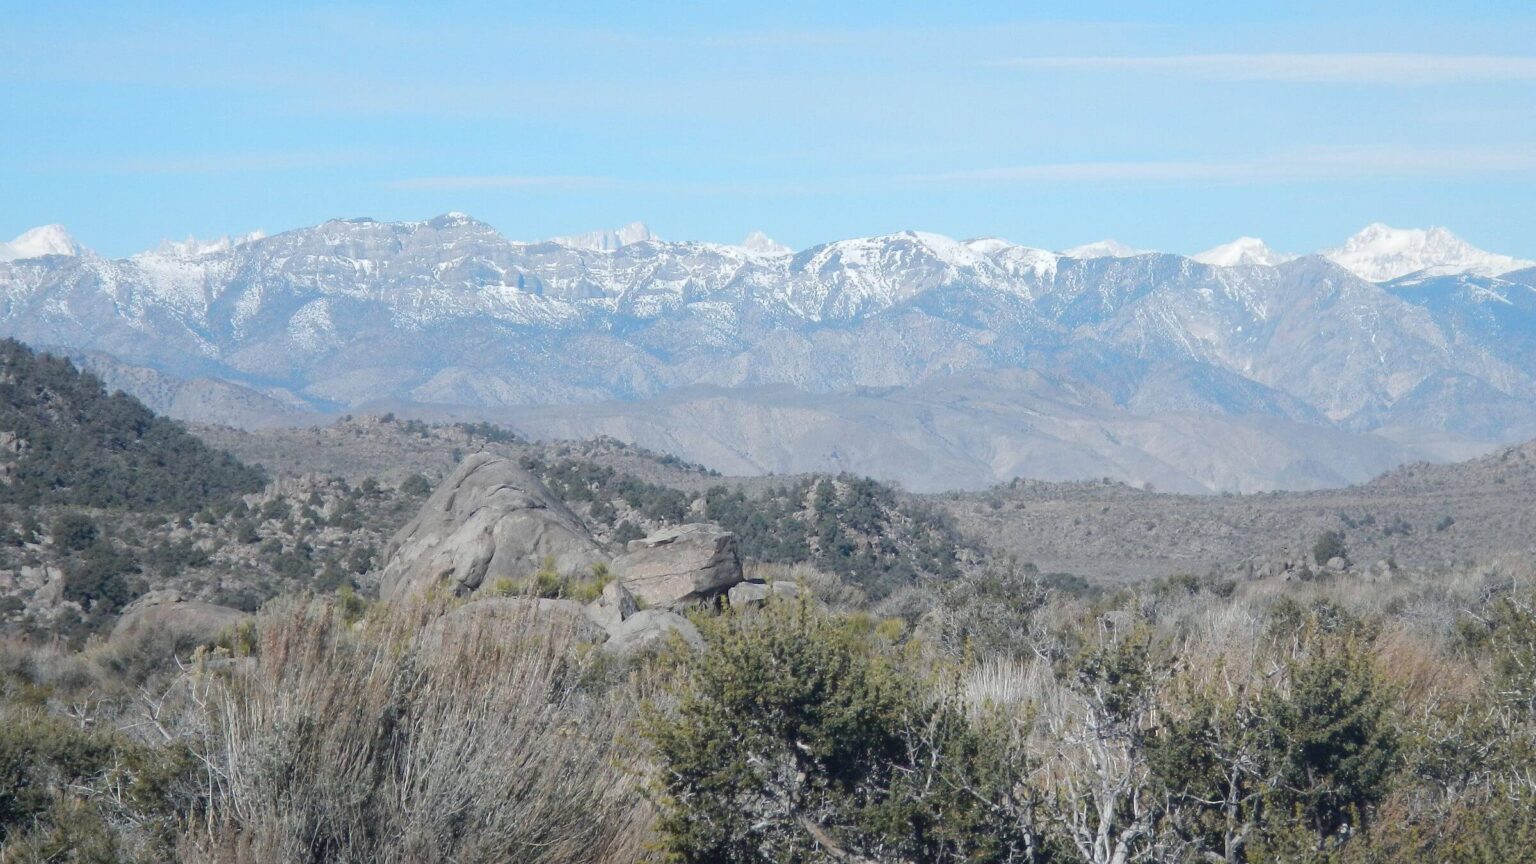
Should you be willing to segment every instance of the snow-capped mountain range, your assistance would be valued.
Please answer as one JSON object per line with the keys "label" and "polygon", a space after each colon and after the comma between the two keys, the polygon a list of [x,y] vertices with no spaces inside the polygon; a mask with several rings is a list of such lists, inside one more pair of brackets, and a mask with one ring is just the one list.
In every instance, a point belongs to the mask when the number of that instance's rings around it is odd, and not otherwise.
{"label": "snow-capped mountain range", "polygon": [[[506,419],[530,432],[553,435],[611,434],[731,470],[853,470],[907,482],[915,488],[983,485],[1021,475],[1064,479],[1105,476],[1190,490],[1316,487],[1358,480],[1408,458],[1458,458],[1536,432],[1536,273],[1527,262],[1474,249],[1438,228],[1416,233],[1373,226],[1324,256],[1284,257],[1249,237],[1190,258],[1102,243],[1056,253],[990,238],[961,241],[919,231],[841,240],[794,252],[755,232],[739,245],[660,241],[644,225],[538,242],[512,242],[473,217],[455,213],[415,223],[344,219],[274,235],[171,244],[120,260],[97,257],[51,226],[0,248],[0,333],[77,352],[112,380],[213,379],[253,390],[240,415],[272,403],[319,411],[389,408]],[[205,399],[198,420],[221,414]]]}
{"label": "snow-capped mountain range", "polygon": [[[1375,222],[1349,238],[1344,244],[1318,253],[1367,281],[1386,282],[1426,270],[1429,275],[1468,274],[1494,276],[1536,266],[1535,261],[1480,250],[1443,228],[1399,229]],[[0,262],[54,255],[78,256],[90,254],[62,225],[52,224],[28,230],[9,243],[0,243]],[[1244,236],[1188,257],[1197,262],[1220,267],[1275,266],[1302,256],[1273,251],[1259,238]],[[549,238],[546,243],[585,251],[612,252],[638,243],[663,242],[645,223],[636,221],[619,228]],[[162,257],[200,257],[266,238],[265,232],[259,230],[237,237],[223,236],[207,242],[190,236],[184,241],[164,240],[153,253]],[[1061,250],[1059,256],[1079,259],[1126,258],[1159,252],[1135,248],[1114,239],[1105,239]],[[738,246],[757,255],[775,256],[792,254],[794,250],[754,230]],[[973,249],[1024,248],[993,237],[965,242]],[[451,213],[439,218],[475,221],[465,213]]]}

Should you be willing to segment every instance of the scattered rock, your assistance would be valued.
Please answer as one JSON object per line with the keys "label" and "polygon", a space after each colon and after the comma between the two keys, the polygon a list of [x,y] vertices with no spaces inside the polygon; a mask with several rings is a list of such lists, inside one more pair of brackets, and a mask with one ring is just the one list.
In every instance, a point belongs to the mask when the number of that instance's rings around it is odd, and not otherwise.
{"label": "scattered rock", "polygon": [[1347,563],[1343,557],[1336,556],[1331,558],[1327,561],[1326,566],[1330,571],[1337,573],[1344,572],[1347,568]]}
{"label": "scattered rock", "polygon": [[789,599],[799,595],[799,585],[792,581],[781,580],[770,583],[756,582],[743,582],[731,587],[727,593],[728,601],[733,608],[750,608],[762,606],[766,603],[770,595],[779,595]]}
{"label": "scattered rock", "polygon": [[503,578],[522,580],[536,572],[547,557],[563,575],[586,570],[606,557],[583,523],[538,479],[511,460],[480,453],[467,457],[427,500],[418,514],[394,536],[387,549],[380,585],[381,599],[396,599],[440,585],[458,594],[467,594]]}
{"label": "scattered rock", "polygon": [[1128,632],[1135,626],[1135,614],[1127,610],[1111,610],[1099,616],[1100,622],[1117,633]]}
{"label": "scattered rock", "polygon": [[1364,568],[1361,574],[1362,578],[1367,581],[1390,581],[1393,576],[1393,569],[1389,562],[1383,560],[1379,560],[1374,563]]}
{"label": "scattered rock", "polygon": [[65,580],[63,572],[56,568],[44,565],[38,569],[40,582],[34,596],[42,603],[48,605],[58,605],[63,601]]}
{"label": "scattered rock", "polygon": [[743,580],[735,535],[713,524],[691,523],[666,529],[628,544],[626,553],[615,559],[611,567],[619,580],[642,602],[650,606],[676,608],[715,596]]}
{"label": "scattered rock", "polygon": [[603,646],[605,651],[620,655],[629,655],[659,647],[669,640],[673,632],[677,632],[693,650],[702,650],[704,646],[703,638],[691,622],[678,613],[662,609],[645,609],[637,612],[626,619],[612,632],[609,641]]}
{"label": "scattered rock", "polygon": [[604,588],[601,596],[587,605],[584,610],[587,618],[611,634],[622,622],[639,611],[638,604],[633,595],[619,581],[611,581]]}

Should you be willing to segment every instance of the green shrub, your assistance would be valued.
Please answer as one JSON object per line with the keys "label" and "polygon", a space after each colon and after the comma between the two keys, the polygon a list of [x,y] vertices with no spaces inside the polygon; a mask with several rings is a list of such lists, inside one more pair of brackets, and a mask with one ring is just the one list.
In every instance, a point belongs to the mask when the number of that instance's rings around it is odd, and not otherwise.
{"label": "green shrub", "polygon": [[68,551],[82,551],[96,542],[99,536],[99,531],[94,521],[89,517],[79,513],[70,512],[60,516],[50,525],[49,534],[53,544],[60,549]]}
{"label": "green shrub", "polygon": [[1018,824],[1002,818],[1000,800],[1014,784],[988,772],[1008,768],[955,705],[926,697],[915,675],[905,670],[866,627],[847,626],[804,601],[771,603],[758,614],[725,616],[704,625],[709,650],[691,657],[674,712],[652,712],[646,729],[659,757],[666,806],[658,824],[670,854],[682,862],[761,862],[833,860],[1005,861],[1021,847]]}
{"label": "green shrub", "polygon": [[1386,792],[1397,761],[1399,738],[1391,711],[1392,697],[1377,675],[1364,642],[1352,634],[1319,636],[1311,642],[1304,657],[1288,663],[1289,691],[1269,693],[1261,711],[1268,724],[1271,757],[1276,761],[1281,791],[1272,803],[1283,814],[1293,814],[1321,842],[1342,831],[1357,832]]}
{"label": "green shrub", "polygon": [[399,489],[402,494],[415,497],[425,496],[431,493],[432,485],[428,478],[419,473],[411,475],[402,482]]}
{"label": "green shrub", "polygon": [[103,812],[93,805],[104,798],[95,793],[111,791],[112,816],[144,826],[159,826],[162,840],[168,840],[179,812],[191,812],[186,779],[194,770],[195,759],[182,747],[155,748],[133,743],[119,735],[85,728],[35,709],[0,708],[0,849],[12,849],[14,844],[31,844],[35,849],[68,851],[83,843],[97,855],[64,859],[114,861],[112,835],[101,826]]}
{"label": "green shrub", "polygon": [[1333,558],[1347,559],[1348,555],[1343,533],[1336,530],[1329,530],[1319,536],[1313,547],[1313,556],[1318,563],[1325,564]]}

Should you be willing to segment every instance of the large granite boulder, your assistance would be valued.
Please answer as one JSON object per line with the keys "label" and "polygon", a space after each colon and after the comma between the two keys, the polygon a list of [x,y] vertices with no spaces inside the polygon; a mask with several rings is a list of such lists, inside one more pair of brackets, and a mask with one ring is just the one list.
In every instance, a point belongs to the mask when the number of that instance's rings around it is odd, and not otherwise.
{"label": "large granite boulder", "polygon": [[379,592],[382,599],[398,599],[439,586],[463,596],[503,578],[522,581],[537,571],[545,559],[553,559],[556,570],[564,575],[585,571],[606,557],[581,520],[535,477],[513,461],[481,453],[469,456],[430,496],[418,514],[394,536],[386,550]]}
{"label": "large granite boulder", "polygon": [[249,614],[237,609],[195,600],[186,600],[176,591],[153,591],[143,596],[126,607],[109,636],[109,643],[121,645],[146,642],[161,642],[173,650],[185,650],[215,642],[221,635],[251,618]]}
{"label": "large granite boulder", "polygon": [[625,619],[610,632],[610,638],[603,646],[603,650],[616,655],[625,656],[657,649],[666,644],[672,637],[673,632],[679,634],[686,645],[694,650],[702,650],[706,644],[695,626],[680,614],[666,609],[643,609]]}
{"label": "large granite boulder", "polygon": [[604,642],[607,638],[607,632],[587,618],[583,605],[573,600],[511,597],[484,597],[471,600],[430,622],[418,637],[420,643],[439,648],[463,642],[490,639],[506,644],[514,644],[525,635],[533,634],[542,639],[555,632],[566,633],[577,642]]}
{"label": "large granite boulder", "polygon": [[711,524],[692,523],[665,529],[628,544],[626,552],[612,562],[612,571],[621,583],[645,606],[676,608],[716,596],[743,580],[735,535]]}

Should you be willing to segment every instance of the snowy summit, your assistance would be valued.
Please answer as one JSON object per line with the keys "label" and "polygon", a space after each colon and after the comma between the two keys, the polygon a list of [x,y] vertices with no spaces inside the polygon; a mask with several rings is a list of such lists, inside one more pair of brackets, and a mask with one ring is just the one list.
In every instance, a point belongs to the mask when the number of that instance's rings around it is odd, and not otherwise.
{"label": "snowy summit", "polygon": [[1068,257],[1080,259],[1103,258],[1125,258],[1147,253],[1147,250],[1135,249],[1112,238],[1085,244],[1062,250],[1061,254]]}
{"label": "snowy summit", "polygon": [[0,243],[0,261],[22,260],[50,255],[79,256],[84,249],[74,239],[62,225],[52,224],[34,228],[25,232],[9,243]]}
{"label": "snowy summit", "polygon": [[1493,276],[1528,267],[1536,266],[1535,262],[1489,252],[1474,247],[1444,228],[1399,229],[1375,222],[1348,239],[1343,246],[1321,254],[1367,281],[1383,282],[1421,271],[1432,270],[1432,275],[1459,273]]}
{"label": "snowy summit", "polygon": [[183,241],[164,240],[152,254],[173,258],[196,258],[228,251],[237,246],[263,239],[267,236],[264,231],[256,230],[243,235],[233,237],[225,235],[212,240],[205,240],[190,236]]}
{"label": "snowy summit", "polygon": [[772,239],[761,231],[753,231],[740,243],[741,247],[749,252],[760,255],[785,255],[794,252],[791,248]]}
{"label": "snowy summit", "polygon": [[1190,257],[1196,261],[1214,266],[1229,267],[1244,265],[1273,266],[1293,259],[1297,256],[1274,252],[1259,238],[1244,236],[1226,244],[1222,244]]}
{"label": "snowy summit", "polygon": [[575,235],[558,236],[550,238],[550,242],[569,247],[594,251],[610,252],[635,243],[660,240],[643,222],[635,221],[616,230],[598,230]]}

